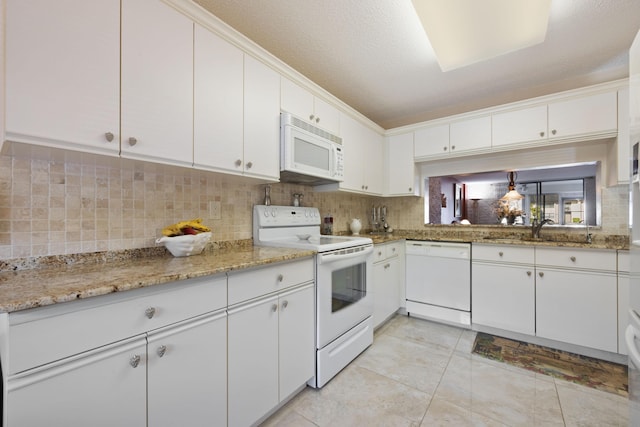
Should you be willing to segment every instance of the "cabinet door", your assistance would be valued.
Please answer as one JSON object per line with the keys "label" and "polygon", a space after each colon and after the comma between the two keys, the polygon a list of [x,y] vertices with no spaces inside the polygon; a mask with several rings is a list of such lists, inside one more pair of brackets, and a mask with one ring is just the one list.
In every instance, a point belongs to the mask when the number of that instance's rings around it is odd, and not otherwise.
{"label": "cabinet door", "polygon": [[315,289],[313,284],[279,296],[280,311],[279,320],[279,396],[280,401],[286,398],[312,378],[315,372],[315,326],[314,305]]}
{"label": "cabinet door", "polygon": [[376,132],[366,127],[363,132],[365,137],[361,162],[363,163],[365,192],[369,194],[380,195],[384,192],[384,173],[383,158],[384,138]]}
{"label": "cabinet door", "polygon": [[607,92],[564,101],[550,103],[548,107],[549,121],[549,139],[559,139],[589,135],[599,135],[613,133],[617,130],[617,92]]}
{"label": "cabinet door", "polygon": [[344,154],[345,172],[344,179],[340,184],[340,188],[355,191],[361,192],[365,191],[364,176],[365,162],[362,157],[366,155],[365,146],[365,139],[364,126],[354,119],[346,116],[342,118],[342,136],[344,148]]}
{"label": "cabinet door", "polygon": [[326,130],[335,135],[340,135],[340,114],[338,110],[328,103],[316,97],[304,88],[283,76],[281,79],[281,109],[313,125]]}
{"label": "cabinet door", "polygon": [[535,335],[535,279],[533,266],[529,267],[484,264],[480,263],[472,263],[472,320],[473,324],[488,326],[510,331],[531,335]]}
{"label": "cabinet door", "polygon": [[404,134],[391,136],[385,141],[386,145],[386,161],[387,195],[414,195],[417,193],[413,146],[413,132]]}
{"label": "cabinet door", "polygon": [[487,150],[491,149],[491,116],[486,116],[455,122],[450,124],[450,150],[451,154],[461,153],[466,151]]}
{"label": "cabinet door", "polygon": [[[62,4],[45,0],[7,0],[6,6],[6,139],[104,154],[119,155],[120,30],[120,5],[118,1],[106,0],[91,1],[71,0]],[[110,142],[107,137],[107,132],[113,135]]]}
{"label": "cabinet door", "polygon": [[501,113],[492,115],[492,147],[498,147],[505,146],[514,144],[546,141],[548,137],[547,130],[547,104],[518,110]]}
{"label": "cabinet door", "polygon": [[160,0],[123,0],[122,4],[121,127],[122,131],[121,144],[122,156],[191,166],[193,162],[193,24],[191,20]]}
{"label": "cabinet door", "polygon": [[449,154],[449,138],[450,128],[449,124],[442,124],[444,125],[433,126],[417,130],[414,133],[414,154],[416,160],[436,156],[441,157]]}
{"label": "cabinet door", "polygon": [[314,95],[296,83],[285,77],[281,77],[281,110],[290,113],[299,118],[315,125],[317,125],[312,117],[314,112]]}
{"label": "cabinet door", "polygon": [[[9,378],[6,404],[7,412],[7,424],[13,426],[40,426],[53,424],[63,426],[146,426],[146,340],[141,336],[123,342],[62,360]],[[132,363],[133,357],[139,357],[138,363]]]}
{"label": "cabinet door", "polygon": [[225,425],[227,418],[227,360],[226,346],[227,332],[226,311],[221,313],[203,316],[166,329],[150,333],[148,338],[148,427],[188,425]]}
{"label": "cabinet door", "polygon": [[279,400],[278,383],[278,297],[274,296],[234,308],[229,310],[228,325],[228,426],[248,426],[255,422],[278,404]]}
{"label": "cabinet door", "polygon": [[383,260],[373,265],[373,299],[374,303],[373,320],[374,329],[376,328],[382,323],[385,318],[384,314],[385,312],[385,300],[384,302],[386,285],[386,264],[385,260]]}
{"label": "cabinet door", "polygon": [[584,273],[566,270],[538,269],[536,280],[536,334],[541,337],[612,352],[617,352],[617,295],[616,278],[614,274],[603,274],[594,272]]}
{"label": "cabinet door", "polygon": [[340,135],[340,113],[338,109],[321,99],[314,97],[314,115],[316,119],[316,125],[321,128],[326,130],[335,135]]}
{"label": "cabinet door", "polygon": [[248,55],[245,54],[244,74],[244,174],[274,180],[279,180],[279,162],[280,114],[280,76],[275,71]]}
{"label": "cabinet door", "polygon": [[243,65],[244,55],[242,51],[199,25],[195,25],[194,39],[194,166],[226,172],[242,173],[243,167],[235,162],[243,157]]}

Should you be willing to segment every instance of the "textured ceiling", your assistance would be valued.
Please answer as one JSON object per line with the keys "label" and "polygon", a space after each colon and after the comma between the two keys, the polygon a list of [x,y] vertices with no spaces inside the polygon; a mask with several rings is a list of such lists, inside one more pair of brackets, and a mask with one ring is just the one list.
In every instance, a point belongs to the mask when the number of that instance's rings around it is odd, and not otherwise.
{"label": "textured ceiling", "polygon": [[231,26],[334,95],[386,129],[593,84],[628,77],[628,50],[640,25],[640,0],[552,0],[547,36],[544,43],[489,60],[444,73],[440,69],[410,0],[193,0]]}

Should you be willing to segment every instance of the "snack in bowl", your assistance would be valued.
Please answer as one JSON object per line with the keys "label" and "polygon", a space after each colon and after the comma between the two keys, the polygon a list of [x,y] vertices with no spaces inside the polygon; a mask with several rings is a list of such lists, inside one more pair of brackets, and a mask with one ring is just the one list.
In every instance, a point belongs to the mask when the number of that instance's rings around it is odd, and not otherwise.
{"label": "snack in bowl", "polygon": [[194,234],[189,234],[170,237],[165,236],[156,240],[158,244],[162,243],[173,256],[177,257],[181,257],[200,254],[204,249],[211,237],[212,233],[210,232],[205,232],[192,235]]}
{"label": "snack in bowl", "polygon": [[210,239],[212,234],[210,228],[201,223],[201,219],[198,218],[193,220],[180,222],[164,228],[162,231],[163,237],[156,240],[157,244],[164,244],[167,249],[176,257],[181,257],[200,254],[204,249]]}

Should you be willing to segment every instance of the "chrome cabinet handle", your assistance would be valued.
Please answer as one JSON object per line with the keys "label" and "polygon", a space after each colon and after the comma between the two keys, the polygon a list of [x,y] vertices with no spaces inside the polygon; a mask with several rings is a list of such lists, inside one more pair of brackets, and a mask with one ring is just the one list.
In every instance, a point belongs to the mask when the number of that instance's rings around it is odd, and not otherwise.
{"label": "chrome cabinet handle", "polygon": [[162,346],[158,347],[156,352],[159,357],[163,357],[165,355],[167,348],[165,345],[160,345]]}
{"label": "chrome cabinet handle", "polygon": [[529,275],[529,278],[532,274],[532,272],[531,271],[527,271],[526,273],[528,277]]}
{"label": "chrome cabinet handle", "polygon": [[111,132],[106,132],[105,134],[105,138],[108,142],[112,142],[114,138],[114,134]]}
{"label": "chrome cabinet handle", "polygon": [[412,187],[409,187],[408,190],[410,192],[414,191],[413,190]]}
{"label": "chrome cabinet handle", "polygon": [[137,368],[141,360],[141,358],[139,355],[135,355],[130,358],[129,363],[133,368]]}
{"label": "chrome cabinet handle", "polygon": [[449,150],[448,149],[448,147],[444,146],[443,149],[445,151]]}
{"label": "chrome cabinet handle", "polygon": [[130,146],[135,146],[137,143],[137,139],[134,137],[130,137],[128,141]]}
{"label": "chrome cabinet handle", "polygon": [[551,132],[554,136],[557,132],[554,128]]}
{"label": "chrome cabinet handle", "polygon": [[240,159],[237,159],[235,162],[235,166],[237,167],[241,166],[242,162]]}
{"label": "chrome cabinet handle", "polygon": [[540,134],[540,137],[544,137],[545,133],[546,132],[540,132],[539,136]]}
{"label": "chrome cabinet handle", "polygon": [[576,262],[576,258],[575,256],[571,256],[570,259],[572,262]]}
{"label": "chrome cabinet handle", "polygon": [[247,164],[246,162],[246,168],[249,169],[252,167],[252,162],[248,162]]}
{"label": "chrome cabinet handle", "polygon": [[286,300],[284,301],[283,301],[282,305],[282,309],[285,309],[288,305],[288,301]]}
{"label": "chrome cabinet handle", "polygon": [[541,278],[544,277],[544,273],[543,272],[539,272],[538,274],[540,278],[541,276]]}
{"label": "chrome cabinet handle", "polygon": [[315,118],[315,117],[312,113],[309,117],[309,120],[313,121]]}
{"label": "chrome cabinet handle", "polygon": [[150,307],[145,310],[145,315],[148,319],[152,319],[154,316],[156,312],[156,310],[154,307]]}
{"label": "chrome cabinet handle", "polygon": [[503,257],[504,253],[501,251],[498,253],[500,257]]}
{"label": "chrome cabinet handle", "polygon": [[455,145],[452,145],[451,148],[451,150],[455,150]]}
{"label": "chrome cabinet handle", "polygon": [[278,309],[278,305],[277,304],[273,304],[271,308],[272,313],[273,312],[277,312]]}
{"label": "chrome cabinet handle", "polygon": [[279,274],[277,277],[278,282],[282,282],[284,278],[283,275],[284,274]]}

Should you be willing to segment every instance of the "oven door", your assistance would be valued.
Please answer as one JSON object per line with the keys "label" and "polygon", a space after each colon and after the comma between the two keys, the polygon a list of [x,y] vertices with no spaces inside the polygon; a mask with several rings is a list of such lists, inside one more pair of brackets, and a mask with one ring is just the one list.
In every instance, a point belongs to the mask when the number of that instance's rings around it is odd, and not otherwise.
{"label": "oven door", "polygon": [[318,315],[317,332],[317,345],[319,350],[373,314],[372,273],[372,263],[373,245],[367,245],[317,254],[317,311]]}

